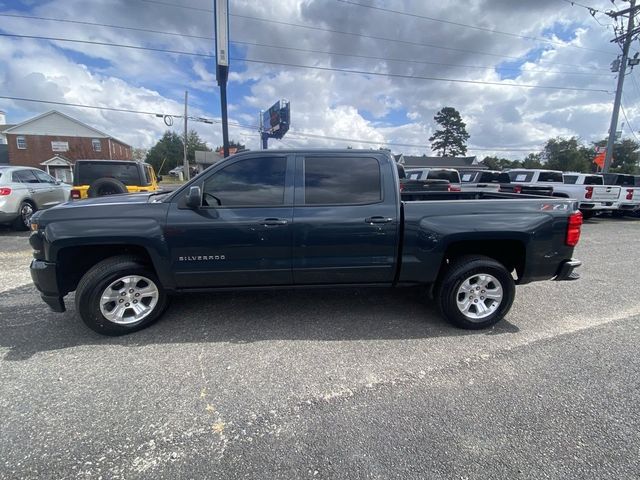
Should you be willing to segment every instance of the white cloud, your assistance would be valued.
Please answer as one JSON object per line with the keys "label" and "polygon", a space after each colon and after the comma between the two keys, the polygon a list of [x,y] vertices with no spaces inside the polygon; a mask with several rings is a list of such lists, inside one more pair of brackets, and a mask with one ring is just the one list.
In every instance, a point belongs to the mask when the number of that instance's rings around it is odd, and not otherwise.
{"label": "white cloud", "polygon": [[[231,13],[379,37],[401,39],[404,43],[295,27],[272,22],[262,22],[236,16],[231,19],[231,40],[296,48],[288,50],[246,44],[234,50],[232,55],[274,62],[417,76],[613,91],[615,80],[607,68],[617,51],[609,42],[612,32],[596,23],[586,10],[553,0],[514,2],[510,0],[476,0],[465,3],[465,21],[486,29],[497,29],[535,37],[571,28],[575,37],[564,42],[558,33],[549,38],[553,45],[335,2],[315,0],[289,0],[278,2],[231,1]],[[353,74],[233,61],[229,80],[230,120],[255,125],[258,112],[282,97],[292,101],[292,132],[282,142],[272,141],[273,146],[361,146],[370,149],[370,144],[297,137],[293,132],[394,143],[426,145],[434,127],[433,115],[445,105],[459,109],[471,135],[470,145],[488,149],[523,148],[539,149],[545,140],[554,135],[578,135],[586,141],[601,139],[607,132],[612,96],[601,92],[507,87]],[[0,90],[3,94],[149,111],[182,113],[182,93],[189,88],[191,111],[200,116],[219,117],[219,97],[211,59],[118,48],[0,38]],[[35,4],[30,14],[173,32],[211,38],[213,14],[134,1],[54,0]],[[1,18],[0,28],[7,32],[115,42],[207,54],[213,50],[212,40],[33,20]],[[162,133],[166,126],[155,117],[67,108],[67,112],[136,146],[150,146]],[[460,22],[459,2],[411,2],[407,0],[388,0],[379,6]],[[0,101],[0,106],[18,121],[52,107],[44,105]],[[533,52],[538,47],[545,52],[528,58],[517,77],[503,81],[494,68]],[[632,125],[640,112],[640,89],[628,80],[625,90],[625,108]],[[220,125],[192,124],[211,145],[221,143]],[[258,133],[232,127],[230,136],[258,149]],[[310,53],[299,50],[327,51],[378,58],[367,58]],[[426,148],[394,147],[394,152],[427,153]],[[523,157],[527,152],[499,153],[511,157]],[[190,0],[173,0],[177,4],[195,6]],[[409,63],[383,59],[414,60]],[[486,150],[471,152],[483,156]]]}

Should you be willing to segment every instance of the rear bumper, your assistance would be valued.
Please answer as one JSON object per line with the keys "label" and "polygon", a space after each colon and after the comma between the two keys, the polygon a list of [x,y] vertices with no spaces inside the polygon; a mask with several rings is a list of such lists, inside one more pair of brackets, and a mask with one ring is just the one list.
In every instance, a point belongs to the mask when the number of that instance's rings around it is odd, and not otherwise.
{"label": "rear bumper", "polygon": [[41,292],[41,296],[44,302],[55,312],[64,312],[65,308],[64,301],[58,287],[56,271],[56,264],[40,260],[32,260],[30,267],[30,271],[32,279],[36,288]]}
{"label": "rear bumper", "polygon": [[571,259],[563,261],[554,280],[557,281],[570,281],[579,279],[580,277],[579,273],[574,270],[582,265],[582,262],[576,259]]}

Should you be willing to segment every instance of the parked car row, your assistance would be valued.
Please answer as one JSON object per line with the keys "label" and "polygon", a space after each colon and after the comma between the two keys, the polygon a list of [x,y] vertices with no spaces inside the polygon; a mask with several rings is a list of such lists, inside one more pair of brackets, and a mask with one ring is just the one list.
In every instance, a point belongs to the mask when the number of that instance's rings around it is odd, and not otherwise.
{"label": "parked car row", "polygon": [[[574,199],[579,202],[579,208],[585,217],[590,217],[598,213],[608,211],[618,215],[627,213],[636,215],[640,214],[640,176],[616,173],[592,174],[539,169],[513,169],[504,171],[472,170],[459,172],[455,169],[435,168],[411,168],[406,170],[407,181],[433,181],[448,182],[447,191],[457,191],[492,190],[498,192],[531,195],[551,196]],[[436,189],[436,186],[429,186],[430,190]],[[437,189],[445,189],[440,184]]]}

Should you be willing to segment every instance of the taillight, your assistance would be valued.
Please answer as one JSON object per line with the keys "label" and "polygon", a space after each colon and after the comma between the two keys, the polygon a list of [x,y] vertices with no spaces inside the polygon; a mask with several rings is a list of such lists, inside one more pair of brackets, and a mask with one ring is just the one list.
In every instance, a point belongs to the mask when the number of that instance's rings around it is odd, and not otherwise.
{"label": "taillight", "polygon": [[585,195],[585,199],[591,199],[593,195],[593,190],[595,189],[591,186],[586,186],[588,187],[585,187],[586,192]]}
{"label": "taillight", "polygon": [[634,189],[627,189],[626,201],[627,200],[631,200],[633,199]]}
{"label": "taillight", "polygon": [[580,237],[581,231],[581,227],[583,223],[583,218],[582,213],[576,212],[569,216],[567,231],[566,236],[566,245],[574,247],[578,244]]}
{"label": "taillight", "polygon": [[6,196],[11,194],[12,189],[7,187],[3,187],[1,188],[0,189],[0,196]]}
{"label": "taillight", "polygon": [[461,191],[461,187],[459,185],[455,185],[449,184],[448,189],[449,192],[459,192]]}
{"label": "taillight", "polygon": [[514,186],[513,190],[513,194],[514,193],[520,194],[522,191],[522,187],[518,185],[519,186]]}
{"label": "taillight", "polygon": [[404,184],[400,183],[399,188],[401,193],[404,189]]}
{"label": "taillight", "polygon": [[81,198],[81,194],[79,190],[75,189],[72,189],[70,193],[71,198],[74,199],[79,199]]}

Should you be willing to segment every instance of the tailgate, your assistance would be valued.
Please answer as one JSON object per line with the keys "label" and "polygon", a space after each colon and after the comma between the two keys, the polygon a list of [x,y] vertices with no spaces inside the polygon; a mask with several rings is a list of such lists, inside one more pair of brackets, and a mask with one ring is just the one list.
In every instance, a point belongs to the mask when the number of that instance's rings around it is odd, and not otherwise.
{"label": "tailgate", "polygon": [[613,201],[618,200],[620,193],[621,188],[616,186],[594,186],[593,194],[591,200],[596,201]]}

